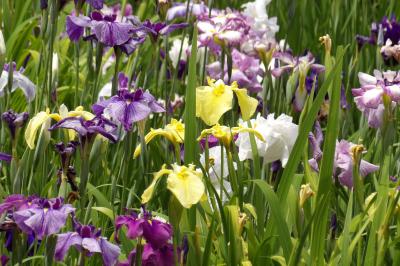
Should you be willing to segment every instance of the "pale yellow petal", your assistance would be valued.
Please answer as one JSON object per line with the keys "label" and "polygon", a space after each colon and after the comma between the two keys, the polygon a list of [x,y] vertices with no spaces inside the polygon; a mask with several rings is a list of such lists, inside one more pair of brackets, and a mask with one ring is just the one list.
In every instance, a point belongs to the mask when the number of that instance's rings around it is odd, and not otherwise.
{"label": "pale yellow petal", "polygon": [[191,173],[187,173],[183,176],[179,174],[174,171],[173,173],[169,174],[167,181],[167,188],[171,191],[181,204],[185,208],[190,208],[194,204],[198,203],[204,194],[205,190],[204,184],[198,174]]}
{"label": "pale yellow petal", "polygon": [[232,128],[232,133],[236,135],[236,134],[245,132],[252,133],[260,140],[264,142],[265,140],[261,133],[258,131],[252,128],[238,127],[234,127],[236,128]]}
{"label": "pale yellow petal", "polygon": [[241,111],[242,117],[245,121],[249,120],[254,113],[258,105],[258,100],[247,95],[247,90],[245,89],[233,89],[238,99],[238,103]]}
{"label": "pale yellow petal", "polygon": [[29,148],[34,150],[35,146],[35,143],[36,137],[38,130],[46,120],[50,118],[48,112],[46,112],[42,111],[35,115],[29,122],[25,131],[25,139]]}
{"label": "pale yellow petal", "polygon": [[201,118],[207,125],[211,126],[217,123],[220,119],[224,113],[232,109],[232,105],[233,93],[231,89],[227,86],[223,91],[217,91],[211,87],[206,86],[196,88],[196,116]]}
{"label": "pale yellow petal", "polygon": [[61,104],[59,108],[59,115],[63,118],[64,118],[68,117],[68,113],[69,111],[67,107],[63,104]]}

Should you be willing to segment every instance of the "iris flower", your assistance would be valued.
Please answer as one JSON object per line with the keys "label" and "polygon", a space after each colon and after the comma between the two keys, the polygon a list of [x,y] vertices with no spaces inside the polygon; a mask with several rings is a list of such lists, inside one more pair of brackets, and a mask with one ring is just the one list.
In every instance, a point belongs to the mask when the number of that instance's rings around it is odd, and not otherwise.
{"label": "iris flower", "polygon": [[92,34],[84,38],[87,39],[94,39],[109,47],[119,47],[124,52],[129,55],[137,48],[137,46],[144,42],[145,38],[142,36],[138,36],[134,34],[135,27],[130,23],[116,21],[116,15],[104,15],[97,11],[91,12],[91,17],[87,17],[82,15],[77,16],[73,15],[68,15],[66,21],[66,30],[70,40],[76,42],[83,36],[85,28],[90,28]]}
{"label": "iris flower", "polygon": [[[298,126],[292,122],[292,117],[282,114],[278,118],[274,119],[274,114],[270,114],[266,119],[259,115],[254,119],[250,120],[252,129],[260,133],[265,141],[256,140],[258,155],[264,158],[264,163],[270,163],[279,160],[281,161],[283,167],[286,165],[291,151],[298,135]],[[251,147],[250,139],[248,133],[240,133],[235,143],[239,150],[238,155],[240,160],[253,159],[253,153]],[[242,123],[243,128],[247,126],[247,123]]]}
{"label": "iris flower", "polygon": [[[163,128],[155,129],[151,128],[149,133],[145,135],[145,143],[147,144],[153,139],[157,136],[162,136],[169,140],[172,144],[180,144],[184,142],[185,126],[182,122],[175,119],[171,119],[171,122],[168,124]],[[142,146],[138,145],[135,150],[134,154],[134,158],[136,158],[140,155],[141,151],[141,147]]]}
{"label": "iris flower", "polygon": [[[46,111],[42,111],[35,115],[29,122],[25,131],[25,139],[30,149],[35,149],[35,141],[38,130],[42,127],[42,130],[45,129],[47,130],[50,126],[50,120],[53,119],[57,122],[64,118],[71,117],[82,117],[86,120],[94,119],[92,118],[96,117],[91,113],[86,111],[85,112],[82,106],[78,106],[74,111],[68,111],[68,108],[63,104],[59,108],[59,113],[50,113],[50,111],[47,107]],[[74,138],[74,132],[70,133],[69,132],[69,136],[72,140]]]}
{"label": "iris flower", "polygon": [[60,128],[71,129],[79,134],[82,145],[88,141],[89,143],[99,134],[113,142],[115,142],[118,140],[117,131],[117,126],[109,120],[105,118],[101,117],[95,117],[90,120],[86,120],[82,117],[68,117],[61,120],[54,125],[48,129],[51,131]]}
{"label": "iris flower", "polygon": [[19,210],[13,213],[13,217],[16,223],[20,229],[24,232],[29,234],[33,232],[38,239],[41,239],[45,236],[51,235],[59,232],[61,228],[65,225],[68,215],[74,212],[76,210],[69,204],[63,204],[63,198],[54,198],[52,199],[35,199],[31,205],[27,209]]}
{"label": "iris flower", "polygon": [[152,216],[152,214],[143,209],[142,213],[140,215],[133,213],[130,215],[126,215],[118,216],[115,222],[117,233],[123,226],[127,226],[127,231],[126,236],[130,239],[136,239],[142,236],[153,248],[160,248],[168,243],[172,236],[172,226],[164,221],[158,219]]}
{"label": "iris flower", "polygon": [[198,141],[210,135],[211,135],[218,139],[225,147],[229,147],[235,135],[246,132],[249,133],[253,133],[261,142],[265,142],[264,138],[260,132],[252,128],[244,127],[245,126],[233,127],[231,128],[226,126],[222,126],[218,124],[216,124],[211,128],[203,130],[200,135],[198,139]]}
{"label": "iris flower", "polygon": [[249,31],[250,27],[244,16],[239,13],[235,12],[214,12],[210,18],[208,14],[204,14],[198,17],[197,27],[199,31],[199,41],[202,46],[206,46],[210,48],[213,52],[218,54],[221,50],[221,46],[224,47],[228,46],[229,47],[237,45],[241,43],[245,38]]}
{"label": "iris flower", "polygon": [[[335,155],[334,160],[334,168],[333,175],[338,178],[340,184],[349,188],[353,188],[353,170],[355,161],[354,156],[354,150],[361,146],[344,140],[336,141]],[[313,157],[308,161],[311,167],[314,171],[319,172],[319,168],[318,163],[321,159],[323,155],[319,145],[322,145],[323,136],[319,126],[317,123],[315,133],[309,133],[309,141],[311,149],[313,153]],[[364,177],[369,174],[378,170],[379,166],[370,163],[364,160],[360,160],[359,168],[360,174],[363,178]]]}
{"label": "iris flower", "polygon": [[176,163],[172,165],[172,170],[166,168],[166,165],[163,165],[162,169],[154,174],[153,180],[149,187],[143,192],[142,197],[142,203],[146,203],[152,198],[155,186],[158,180],[164,175],[168,175],[167,180],[167,187],[174,195],[184,208],[190,208],[194,204],[198,203],[203,196],[205,192],[205,187],[202,181],[202,174],[200,170],[195,168],[195,165],[190,164],[189,166],[181,166]]}
{"label": "iris flower", "polygon": [[180,29],[187,27],[189,25],[186,23],[171,24],[167,24],[164,22],[156,22],[154,23],[149,20],[144,21],[139,27],[139,31],[141,31],[145,32],[149,35],[151,40],[154,42],[156,42],[160,36],[164,36],[169,34],[174,31]]}
{"label": "iris flower", "polygon": [[10,109],[2,114],[2,118],[7,124],[9,128],[12,138],[13,139],[15,139],[16,133],[19,128],[23,127],[30,115],[26,112],[20,113],[16,113],[12,110]]}
{"label": "iris flower", "polygon": [[208,86],[201,86],[196,89],[196,116],[201,118],[208,126],[216,125],[224,113],[232,109],[233,94],[235,93],[237,97],[242,116],[244,120],[249,120],[257,108],[258,100],[247,95],[247,89],[239,89],[237,82],[233,82],[231,86],[225,85],[223,81],[221,80],[216,81],[208,78]]}
{"label": "iris flower", "polygon": [[223,73],[224,82],[232,81],[236,81],[239,87],[246,88],[251,92],[256,93],[261,91],[262,87],[256,78],[263,75],[263,71],[260,67],[260,63],[258,59],[247,55],[240,52],[236,49],[233,49],[231,54],[232,58],[232,71],[230,79],[229,79],[227,62],[225,65],[224,70],[221,69],[221,63],[217,61],[208,65],[207,70],[208,74],[211,78],[216,79],[220,78]]}
{"label": "iris flower", "polygon": [[92,109],[96,115],[102,114],[106,109],[113,119],[118,120],[124,127],[125,131],[131,131],[134,122],[137,122],[145,119],[153,112],[157,113],[161,112],[165,112],[165,110],[148,91],[144,91],[139,89],[134,92],[130,92],[126,89],[122,89],[118,91],[118,95],[114,96],[107,100],[101,101],[93,105]]}
{"label": "iris flower", "polygon": [[119,256],[120,252],[120,248],[116,245],[109,242],[106,238],[101,236],[101,231],[97,229],[91,225],[83,225],[75,221],[74,226],[75,231],[73,232],[62,233],[57,235],[57,243],[55,249],[55,257],[57,261],[62,261],[67,253],[71,246],[73,246],[81,252],[86,250],[83,254],[90,256],[94,253],[100,253],[102,256],[104,265],[109,266],[115,265]]}
{"label": "iris flower", "polygon": [[4,91],[6,88],[8,83],[9,77],[10,68],[12,68],[13,69],[12,74],[12,85],[11,92],[13,92],[17,89],[20,88],[24,94],[27,101],[30,102],[34,99],[35,95],[36,86],[33,84],[31,80],[24,75],[23,76],[24,69],[20,67],[20,70],[16,70],[16,65],[14,62],[11,67],[8,63],[4,65],[3,70],[0,76],[0,97],[3,97],[5,93]]}
{"label": "iris flower", "polygon": [[383,95],[388,96],[392,102],[392,106],[393,106],[400,102],[400,72],[392,71],[381,72],[375,69],[374,76],[360,72],[358,75],[361,86],[360,88],[351,89],[358,109],[363,112],[368,119],[369,126],[376,128],[380,127],[382,123],[384,110],[383,99]]}
{"label": "iris flower", "polygon": [[[141,256],[142,261],[141,265],[151,265],[166,266],[170,266],[175,265],[174,256],[174,249],[172,244],[168,243],[161,248],[156,249],[151,244],[146,243],[143,248]],[[118,266],[128,266],[135,265],[136,257],[136,248],[129,253],[128,260],[119,263]],[[178,258],[182,258],[180,254],[178,254]]]}

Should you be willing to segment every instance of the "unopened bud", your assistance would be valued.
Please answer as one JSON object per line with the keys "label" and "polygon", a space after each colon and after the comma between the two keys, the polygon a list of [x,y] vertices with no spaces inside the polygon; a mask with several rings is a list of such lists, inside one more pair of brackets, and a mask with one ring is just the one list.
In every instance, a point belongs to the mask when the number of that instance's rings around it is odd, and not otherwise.
{"label": "unopened bud", "polygon": [[330,54],[331,52],[332,42],[330,36],[327,34],[319,38],[319,42],[320,41],[323,46],[324,44],[326,54]]}
{"label": "unopened bud", "polygon": [[299,203],[301,208],[302,208],[307,199],[315,195],[315,193],[312,189],[310,185],[311,184],[304,184],[301,186],[300,193],[299,197],[300,199]]}

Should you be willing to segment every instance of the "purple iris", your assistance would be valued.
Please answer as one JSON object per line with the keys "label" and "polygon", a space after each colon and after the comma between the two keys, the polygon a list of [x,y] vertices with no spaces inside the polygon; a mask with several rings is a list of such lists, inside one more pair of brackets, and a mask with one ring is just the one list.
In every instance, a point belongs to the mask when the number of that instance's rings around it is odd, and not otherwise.
{"label": "purple iris", "polygon": [[[155,249],[152,245],[148,244],[144,244],[142,255],[141,253],[142,263],[143,266],[152,266],[156,265],[161,266],[170,266],[175,265],[174,258],[174,254],[173,245],[168,243],[161,248]],[[135,264],[136,254],[136,248],[132,251],[131,251],[126,261],[118,263],[118,266],[129,266]]]}
{"label": "purple iris", "polygon": [[93,112],[97,115],[101,115],[106,109],[110,114],[112,118],[118,120],[124,127],[126,131],[130,131],[132,128],[134,122],[140,121],[146,118],[153,112],[157,113],[161,112],[165,112],[165,110],[156,100],[153,95],[146,91],[139,89],[134,92],[130,92],[127,90],[123,89],[118,91],[118,95],[116,95],[107,100],[101,101],[93,105],[92,108]]}
{"label": "purple iris", "polygon": [[91,18],[81,15],[77,16],[71,15],[67,16],[66,23],[66,30],[69,37],[72,41],[77,41],[84,35],[84,28],[90,28],[92,33],[92,34],[84,38],[87,40],[94,39],[108,47],[119,47],[124,52],[129,55],[142,43],[146,40],[144,36],[138,36],[134,35],[135,27],[130,23],[116,21],[116,15],[104,15],[97,11],[91,13]]}
{"label": "purple iris", "polygon": [[[352,143],[345,140],[341,140],[336,143],[334,166],[334,170],[333,175],[338,178],[339,182],[344,186],[351,188],[353,187],[353,170],[354,164],[353,153],[352,148],[356,145]],[[315,134],[311,133],[309,135],[309,141],[313,154],[313,158],[308,161],[311,167],[314,171],[319,172],[319,168],[318,163],[322,157],[322,152],[320,148],[323,141],[323,137],[321,129],[318,123],[316,126]],[[373,172],[377,171],[380,167],[363,160],[361,160],[359,165],[360,175],[364,177]]]}
{"label": "purple iris", "polygon": [[56,150],[59,154],[61,158],[61,162],[63,167],[63,169],[67,169],[70,164],[70,160],[71,156],[75,153],[76,149],[80,142],[72,141],[65,144],[62,142],[55,144],[55,148]]}
{"label": "purple iris", "polygon": [[65,225],[68,215],[74,212],[76,210],[69,204],[63,204],[63,199],[61,198],[46,199],[42,198],[35,198],[29,207],[25,209],[16,211],[12,214],[15,222],[20,229],[27,234],[34,233],[37,238],[41,239],[45,236],[51,235],[59,232],[61,228]]}
{"label": "purple iris", "polygon": [[131,239],[135,239],[139,237],[143,237],[153,248],[157,249],[161,248],[166,245],[172,236],[172,229],[171,225],[165,222],[159,220],[152,217],[151,213],[144,210],[141,216],[138,216],[135,212],[130,215],[118,216],[115,222],[117,233],[117,235],[119,231],[123,226],[127,226],[127,237]]}
{"label": "purple iris", "polygon": [[109,120],[103,117],[98,116],[90,120],[85,120],[81,117],[68,117],[61,120],[54,125],[48,129],[51,131],[60,128],[71,129],[75,131],[79,134],[82,143],[93,140],[95,136],[99,134],[103,136],[113,142],[117,142],[118,138],[117,131],[117,126]]}
{"label": "purple iris", "polygon": [[[185,3],[173,3],[172,7],[168,9],[167,14],[167,20],[170,21],[176,18],[183,18],[186,16],[187,8],[187,4]],[[190,3],[189,6],[189,11],[192,15],[196,17],[201,15],[202,14],[208,14],[209,10],[207,6],[202,2],[197,4],[195,3]]]}
{"label": "purple iris", "polygon": [[10,109],[2,114],[2,120],[6,122],[10,130],[11,135],[12,139],[15,139],[17,129],[23,127],[25,123],[29,117],[29,114],[26,112],[21,113],[17,113]]}
{"label": "purple iris", "polygon": [[188,26],[188,24],[186,23],[171,24],[167,25],[166,23],[162,22],[156,22],[154,23],[149,20],[145,20],[142,24],[139,31],[141,31],[145,32],[149,35],[151,40],[154,42],[156,42],[160,36],[164,36],[167,35],[176,30],[184,28]]}
{"label": "purple iris", "polygon": [[[263,76],[263,72],[260,66],[259,59],[249,56],[240,52],[236,49],[233,49],[231,54],[232,58],[232,71],[231,76],[229,81],[227,62],[225,63],[225,67],[223,75],[225,83],[230,83],[236,81],[241,88],[245,88],[252,92],[256,93],[261,91],[262,87],[256,78],[259,76]],[[207,66],[207,71],[210,77],[214,79],[220,79],[222,75],[221,63],[218,61],[212,63]]]}
{"label": "purple iris", "polygon": [[324,66],[320,64],[316,64],[314,56],[308,51],[306,55],[298,57],[293,56],[290,52],[276,52],[273,56],[277,61],[278,59],[279,66],[271,70],[271,74],[277,78],[284,74],[282,73],[292,72],[293,77],[297,78],[298,85],[294,95],[293,106],[296,111],[300,112],[304,106],[307,95],[307,85],[312,87],[312,81],[310,85],[310,79],[307,84],[307,77],[309,70],[313,74],[312,79],[315,80],[317,79],[317,75],[321,73],[325,70]]}
{"label": "purple iris", "polygon": [[13,92],[17,89],[20,88],[24,94],[27,101],[30,102],[34,99],[35,95],[36,86],[24,75],[23,74],[24,70],[25,69],[21,68],[18,70],[16,69],[16,65],[14,61],[11,66],[9,64],[5,64],[3,68],[3,70],[0,76],[0,97],[3,97],[5,92],[4,91],[8,83],[8,79],[10,71],[12,71],[12,85],[11,92]]}
{"label": "purple iris", "polygon": [[13,212],[19,210],[23,210],[29,208],[32,204],[37,198],[36,196],[25,197],[24,195],[17,194],[13,194],[8,196],[7,196],[4,200],[0,205],[0,215],[1,215],[6,212]]}
{"label": "purple iris", "polygon": [[71,246],[73,246],[81,252],[85,251],[83,254],[90,256],[94,253],[100,253],[103,258],[104,265],[109,266],[115,265],[119,256],[120,252],[120,248],[116,245],[109,242],[106,238],[101,236],[101,231],[97,229],[91,225],[83,225],[78,222],[74,221],[74,232],[70,232],[58,234],[57,242],[55,250],[55,257],[57,261],[62,261],[67,253]]}
{"label": "purple iris", "polygon": [[400,40],[400,23],[396,21],[396,17],[392,16],[389,20],[385,15],[380,22],[376,22],[372,23],[371,27],[370,36],[366,36],[358,35],[356,37],[359,47],[361,47],[367,43],[375,45],[383,45],[389,40],[394,44],[398,44]]}

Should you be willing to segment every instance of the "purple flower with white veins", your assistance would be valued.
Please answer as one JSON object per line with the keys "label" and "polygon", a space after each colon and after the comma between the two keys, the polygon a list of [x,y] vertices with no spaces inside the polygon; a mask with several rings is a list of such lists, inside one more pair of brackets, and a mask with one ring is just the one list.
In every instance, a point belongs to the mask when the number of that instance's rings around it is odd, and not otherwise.
{"label": "purple flower with white veins", "polygon": [[18,70],[16,70],[16,65],[13,61],[12,66],[9,66],[9,64],[5,64],[3,68],[3,70],[0,76],[0,97],[3,97],[5,93],[4,90],[6,89],[8,82],[9,77],[10,67],[12,68],[12,85],[11,92],[13,92],[17,89],[20,88],[24,94],[27,101],[30,102],[34,99],[35,95],[36,86],[27,77],[23,75],[24,70],[25,69],[21,68]]}
{"label": "purple flower with white veins", "polygon": [[232,46],[240,44],[248,33],[250,29],[250,26],[244,17],[240,13],[228,11],[224,12],[220,11],[209,19],[208,14],[204,14],[199,17],[198,20],[197,26],[199,30],[199,41],[202,46],[206,46],[210,48],[213,52],[217,54],[220,52],[221,46]]}
{"label": "purple flower with white veins", "polygon": [[92,33],[91,35],[85,37],[85,40],[94,39],[108,47],[119,47],[122,51],[128,55],[132,53],[141,44],[145,41],[145,37],[135,35],[134,32],[139,30],[130,23],[116,21],[116,14],[104,15],[99,12],[95,11],[91,13],[91,18],[81,15],[78,16],[72,15],[67,16],[66,23],[66,30],[69,37],[72,41],[77,41],[84,35],[84,28],[90,28]]}
{"label": "purple flower with white veins", "polygon": [[[251,92],[256,93],[261,91],[262,87],[256,78],[263,75],[263,71],[260,67],[260,63],[258,59],[247,55],[240,52],[236,49],[233,49],[231,54],[232,56],[232,72],[231,77],[229,82],[227,62],[225,65],[224,74],[224,83],[231,83],[234,81],[238,82],[239,87],[248,89]],[[218,79],[221,78],[221,64],[218,60],[217,62],[212,63],[207,66],[207,71],[210,77],[214,79]]]}
{"label": "purple flower with white veins", "polygon": [[[187,8],[187,4],[185,3],[174,3],[173,6],[168,9],[166,18],[169,22],[170,21],[176,18],[184,18],[186,15]],[[196,17],[201,15],[202,14],[208,14],[209,10],[207,6],[202,2],[198,4],[194,3],[190,2],[192,3],[189,3],[189,11],[192,15]]]}
{"label": "purple flower with white veins", "polygon": [[45,199],[34,199],[32,205],[25,209],[16,211],[13,213],[13,217],[18,227],[24,232],[28,234],[33,232],[38,239],[41,239],[45,236],[51,235],[59,232],[61,228],[65,225],[68,215],[74,212],[76,210],[69,204],[63,204],[63,199],[61,198]]}
{"label": "purple flower with white veins", "polygon": [[154,42],[156,42],[160,36],[164,36],[169,34],[174,31],[179,29],[183,29],[189,25],[186,23],[171,24],[167,24],[163,22],[156,22],[154,23],[149,20],[146,20],[140,25],[138,30],[136,31],[148,33],[147,34],[151,37],[149,38]]}
{"label": "purple flower with white veins", "polygon": [[[169,243],[160,248],[156,249],[150,244],[144,244],[142,255],[141,253],[142,265],[145,266],[151,266],[155,265],[160,266],[171,266],[175,265],[174,258],[174,250],[172,244]],[[118,263],[118,266],[129,266],[135,264],[136,254],[136,248],[129,253],[128,260]],[[178,256],[180,259],[180,250],[178,250]]]}
{"label": "purple flower with white veins", "polygon": [[93,140],[95,136],[99,134],[108,139],[112,142],[117,142],[118,138],[117,131],[117,126],[109,120],[103,117],[98,116],[90,120],[85,120],[81,117],[68,117],[61,120],[54,125],[48,129],[51,131],[60,128],[71,129],[75,131],[79,134],[81,140],[81,144],[85,143],[84,142]]}
{"label": "purple flower with white veins", "polygon": [[120,248],[116,245],[109,242],[106,238],[101,236],[101,231],[97,229],[91,225],[83,225],[78,222],[74,221],[74,232],[70,232],[59,234],[57,236],[57,242],[55,250],[55,257],[57,261],[62,261],[67,253],[71,246],[73,246],[81,252],[85,251],[83,254],[90,256],[94,253],[100,253],[102,256],[104,265],[109,266],[115,265],[119,256],[120,252]]}
{"label": "purple flower with white veins", "polygon": [[[337,177],[339,181],[343,186],[347,186],[349,188],[353,188],[353,173],[354,163],[353,148],[357,146],[353,143],[344,140],[336,141],[336,144],[333,175]],[[308,161],[311,167],[314,171],[319,172],[319,168],[318,163],[321,159],[323,154],[320,148],[321,144],[322,146],[323,137],[321,129],[318,122],[315,127],[315,134],[309,132],[309,141],[313,154],[313,158]],[[361,159],[359,166],[360,175],[363,177],[373,172],[377,171],[380,167]]]}
{"label": "purple flower with white veins", "polygon": [[361,88],[356,88],[352,90],[357,107],[361,110],[367,108],[377,109],[379,105],[383,103],[382,95],[385,94],[389,96],[391,100],[397,103],[400,102],[400,75],[398,72],[394,71],[381,72],[375,69],[373,76],[360,72],[358,75],[361,86]]}
{"label": "purple flower with white veins", "polygon": [[124,127],[126,131],[130,131],[134,123],[145,119],[153,112],[157,113],[166,111],[161,105],[159,105],[153,95],[146,91],[139,89],[133,92],[129,92],[129,91],[125,89],[118,90],[118,95],[116,95],[107,100],[101,101],[93,105],[92,108],[93,112],[97,115],[103,114],[106,108],[112,118],[118,120]]}

